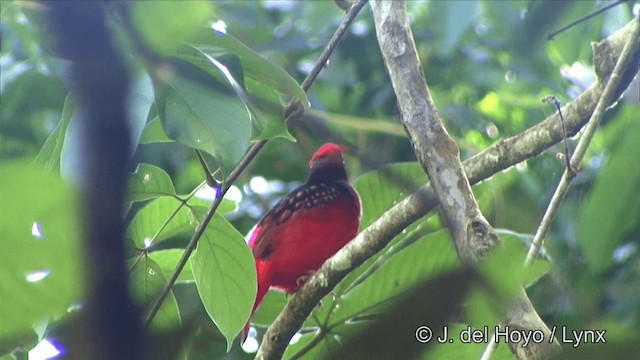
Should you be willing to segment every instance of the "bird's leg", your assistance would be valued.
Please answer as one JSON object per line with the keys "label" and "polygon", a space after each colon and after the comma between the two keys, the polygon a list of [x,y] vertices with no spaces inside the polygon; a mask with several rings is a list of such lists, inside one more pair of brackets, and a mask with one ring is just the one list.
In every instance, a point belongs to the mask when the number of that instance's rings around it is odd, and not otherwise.
{"label": "bird's leg", "polygon": [[296,279],[296,284],[298,288],[305,284],[308,279],[317,271],[313,270],[307,270],[306,273]]}
{"label": "bird's leg", "polygon": [[[305,274],[301,276],[296,280],[296,284],[298,287],[298,288],[306,283],[309,278],[314,274],[316,273],[316,270],[308,270]],[[317,308],[321,309],[323,305],[322,302],[323,301],[319,301]]]}

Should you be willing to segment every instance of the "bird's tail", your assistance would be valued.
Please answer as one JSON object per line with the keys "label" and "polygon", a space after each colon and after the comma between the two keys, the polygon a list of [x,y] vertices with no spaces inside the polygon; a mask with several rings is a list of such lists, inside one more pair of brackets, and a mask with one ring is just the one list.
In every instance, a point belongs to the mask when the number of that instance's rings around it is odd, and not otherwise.
{"label": "bird's tail", "polygon": [[271,280],[268,271],[259,265],[256,260],[257,278],[257,292],[256,297],[252,311],[250,316],[242,331],[241,335],[240,344],[243,344],[247,338],[249,330],[251,320],[253,315],[257,310],[263,299],[269,289]]}

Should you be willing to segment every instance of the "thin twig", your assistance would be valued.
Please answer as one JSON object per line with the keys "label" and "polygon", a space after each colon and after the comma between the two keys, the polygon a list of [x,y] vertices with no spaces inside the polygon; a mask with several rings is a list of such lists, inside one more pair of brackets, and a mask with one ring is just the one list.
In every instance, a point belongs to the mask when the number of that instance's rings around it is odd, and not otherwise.
{"label": "thin twig", "polygon": [[484,351],[480,360],[489,360],[497,348],[498,344],[495,339],[496,339],[495,332],[492,332],[492,334],[490,338],[489,337],[489,342],[487,346]]}
{"label": "thin twig", "polygon": [[597,129],[607,107],[611,102],[614,94],[621,80],[622,71],[626,63],[630,60],[633,47],[638,38],[640,17],[637,17],[634,32],[625,45],[617,62],[607,82],[602,94],[578,144],[571,159],[569,168],[564,171],[563,175],[546,211],[532,243],[529,249],[525,262],[525,266],[530,266],[537,255],[540,249],[557,210],[562,200],[567,192],[572,179],[571,170],[578,168]]}
{"label": "thin twig", "polygon": [[559,101],[555,96],[551,95],[542,99],[542,102],[547,103],[552,103],[556,108],[562,125],[563,137],[564,149],[565,153],[564,156],[566,165],[566,169],[570,172],[571,177],[575,177],[577,171],[571,167],[570,160],[569,151],[567,141],[568,143],[567,137],[568,138],[566,126]]}
{"label": "thin twig", "polygon": [[[262,140],[253,144],[238,163],[232,170],[201,223],[199,225],[185,249],[185,250],[169,280],[150,309],[145,320],[145,329],[148,329],[151,322],[159,310],[163,302],[170,292],[177,279],[195,248],[197,244],[215,213],[226,193],[233,183],[246,168],[264,146],[268,140]],[[325,67],[330,56],[336,48],[341,40],[344,36],[349,26],[359,12],[368,0],[361,0],[353,5],[338,28],[335,32],[302,84],[301,86],[306,92],[316,79],[320,72]],[[284,110],[285,120],[288,123],[293,119],[300,117],[304,112],[304,108],[299,99],[292,99],[287,105]]]}
{"label": "thin twig", "polygon": [[626,2],[629,0],[617,0],[581,18],[569,24],[558,30],[551,33],[547,34],[546,39],[548,40],[552,40],[559,34],[578,24],[591,18],[613,7]]}

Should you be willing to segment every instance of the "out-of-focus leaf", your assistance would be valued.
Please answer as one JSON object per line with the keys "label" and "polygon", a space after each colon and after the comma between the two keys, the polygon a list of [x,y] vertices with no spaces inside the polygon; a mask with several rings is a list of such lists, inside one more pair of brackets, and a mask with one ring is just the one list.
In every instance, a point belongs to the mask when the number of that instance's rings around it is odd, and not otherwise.
{"label": "out-of-focus leaf", "polygon": [[64,315],[71,306],[81,300],[83,289],[82,253],[80,241],[79,203],[76,192],[71,189],[60,179],[59,174],[44,171],[40,168],[22,163],[6,163],[0,166],[0,194],[5,210],[0,218],[0,233],[2,237],[0,244],[0,292],[2,296],[2,305],[0,309],[0,339],[16,334],[31,331],[33,326],[40,321]]}
{"label": "out-of-focus leaf", "polygon": [[[509,247],[520,250],[514,250],[519,252],[518,259],[522,259],[523,263],[529,248],[533,240],[533,235],[518,233],[504,229],[495,229],[501,240]],[[551,267],[551,262],[544,248],[541,248],[538,253],[530,268],[526,273],[525,279],[523,283],[526,288],[532,285],[549,271]]]}
{"label": "out-of-focus leaf", "polygon": [[34,160],[34,163],[40,164],[49,170],[58,170],[60,167],[60,159],[64,142],[64,139],[67,129],[76,110],[76,102],[73,96],[70,94],[66,97],[63,109],[62,116],[60,121],[54,130],[49,136],[38,154]]}
{"label": "out-of-focus leaf", "polygon": [[158,143],[167,142],[174,142],[165,133],[162,127],[162,124],[159,117],[156,117],[146,124],[141,136],[140,140],[140,144]]}
{"label": "out-of-focus leaf", "polygon": [[199,30],[198,25],[202,24],[207,20],[211,18],[213,14],[213,8],[212,3],[201,1],[183,1],[179,2],[163,1],[152,1],[148,2],[135,2],[131,3],[131,14],[135,24],[141,36],[152,48],[162,53],[171,53],[184,41]]}
{"label": "out-of-focus leaf", "polygon": [[418,283],[386,306],[383,312],[354,336],[344,341],[341,347],[336,349],[329,349],[330,358],[348,359],[395,358],[414,358],[419,354],[431,349],[435,342],[423,343],[416,340],[416,333],[421,326],[428,325],[433,328],[434,336],[439,335],[443,328],[458,311],[470,287],[476,281],[476,276],[471,270],[460,269],[446,273],[427,282]]}
{"label": "out-of-focus leaf", "polygon": [[200,297],[208,314],[227,340],[227,350],[248,319],[254,302],[257,289],[256,273],[253,256],[242,235],[225,219],[221,215],[216,214],[202,236],[191,260],[192,269]]}
{"label": "out-of-focus leaf", "polygon": [[[463,359],[480,359],[483,353],[487,347],[487,343],[483,341],[479,342],[468,341],[465,337],[465,342],[461,342],[461,336],[467,336],[466,334],[477,330],[484,331],[483,327],[479,329],[461,324],[449,324],[447,327],[447,337],[450,341],[442,343],[435,342],[430,350],[422,359],[440,359],[444,360]],[[514,360],[515,356],[510,351],[507,345],[502,341],[499,345],[496,350],[491,356],[491,360]],[[436,341],[435,334],[431,342]],[[441,333],[443,329],[438,329]],[[488,332],[492,331],[491,327]],[[491,336],[491,333],[486,336]]]}
{"label": "out-of-focus leaf", "polygon": [[[130,285],[133,297],[140,305],[148,305],[153,303],[167,282],[162,270],[157,263],[144,254],[135,259],[130,270]],[[177,301],[171,291],[165,299],[158,312],[151,323],[151,329],[158,331],[165,331],[170,329],[180,327],[181,321]]]}
{"label": "out-of-focus leaf", "polygon": [[409,163],[397,163],[385,166],[376,171],[361,176],[354,184],[361,197],[363,205],[363,213],[361,223],[361,228],[365,228],[369,225],[391,207],[396,204],[421,186],[427,183],[427,177],[420,165],[416,162]]}
{"label": "out-of-focus leaf", "polygon": [[152,82],[147,73],[140,71],[133,79],[127,99],[128,120],[130,125],[129,131],[130,131],[132,146],[133,149],[137,148],[139,142],[146,125],[150,110],[154,102],[155,96]]}
{"label": "out-of-focus leaf", "polygon": [[441,41],[441,46],[444,53],[451,53],[459,42],[465,31],[470,27],[472,23],[480,1],[475,0],[467,1],[452,1],[442,2],[431,4],[435,7],[443,6],[445,8],[444,12],[446,15],[446,26],[443,32],[443,37]]}
{"label": "out-of-focus leaf", "polygon": [[325,118],[328,122],[341,127],[359,131],[373,132],[406,138],[406,133],[401,124],[387,120],[372,119],[335,113],[322,113],[311,109],[307,111],[313,115]]}
{"label": "out-of-focus leaf", "polygon": [[[315,325],[323,327],[333,328],[348,320],[376,313],[389,302],[417,284],[436,277],[446,272],[456,268],[460,265],[457,254],[448,234],[444,231],[439,231],[433,234],[419,236],[407,246],[401,241],[382,254],[376,260],[362,276],[363,280],[357,279],[347,290],[332,301],[330,305],[314,311],[314,317],[310,318],[307,325]],[[321,319],[319,324],[315,319]]]}
{"label": "out-of-focus leaf", "polygon": [[221,83],[204,71],[179,59],[165,65],[172,70],[167,70],[160,81],[162,89],[156,92],[162,94],[158,103],[158,108],[165,132],[171,138],[188,146],[206,151],[216,159],[224,177],[243,155],[249,144],[251,134],[250,115],[243,101],[226,85]]}
{"label": "out-of-focus leaf", "polygon": [[638,226],[640,209],[640,198],[637,193],[640,188],[640,146],[636,143],[640,135],[640,124],[637,119],[630,116],[626,121],[627,125],[617,141],[617,145],[613,149],[609,160],[605,165],[595,183],[594,187],[587,196],[580,210],[577,227],[579,236],[579,240],[591,267],[596,270],[604,270],[612,264],[614,250],[618,245],[626,232]]}

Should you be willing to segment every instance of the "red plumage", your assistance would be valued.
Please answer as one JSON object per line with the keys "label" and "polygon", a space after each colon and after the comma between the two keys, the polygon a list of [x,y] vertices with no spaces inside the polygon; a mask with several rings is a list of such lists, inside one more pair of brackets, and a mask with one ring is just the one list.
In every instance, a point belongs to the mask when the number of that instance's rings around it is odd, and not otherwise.
{"label": "red plumage", "polygon": [[[323,144],[309,161],[310,173],[306,182],[285,196],[264,216],[253,230],[248,243],[253,252],[257,271],[258,289],[252,315],[256,310],[270,287],[288,293],[293,293],[306,281],[307,277],[317,270],[323,263],[357,235],[361,216],[361,205],[359,196],[353,187],[348,183],[341,146],[331,143]],[[243,340],[247,336],[248,322],[243,332]]]}

